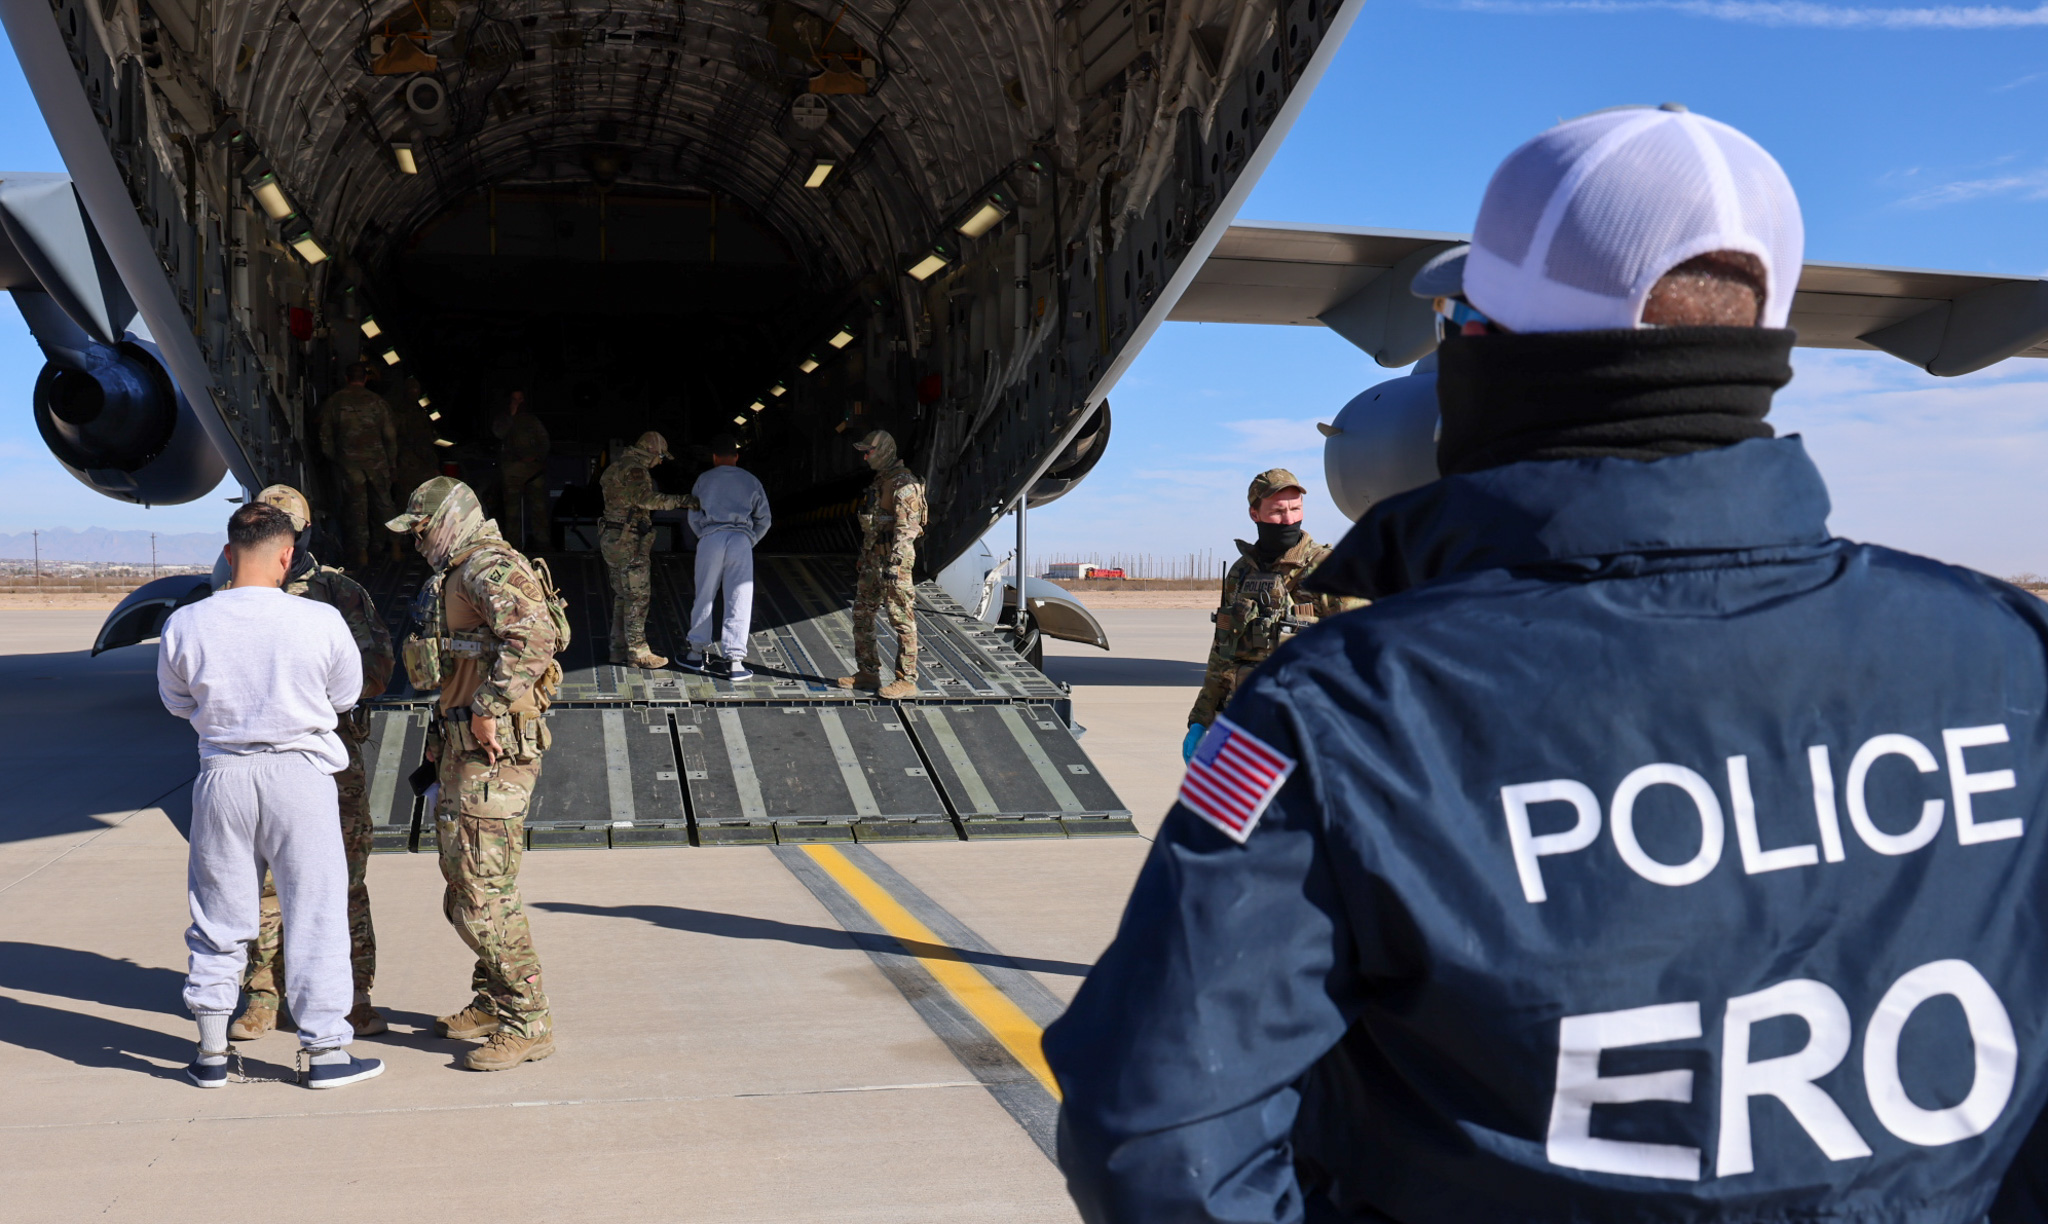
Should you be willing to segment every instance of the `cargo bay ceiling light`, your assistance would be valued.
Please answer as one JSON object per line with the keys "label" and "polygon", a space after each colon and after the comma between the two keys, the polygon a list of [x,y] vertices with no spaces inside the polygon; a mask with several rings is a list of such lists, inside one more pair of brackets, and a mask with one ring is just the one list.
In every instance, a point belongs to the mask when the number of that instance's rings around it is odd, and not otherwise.
{"label": "cargo bay ceiling light", "polygon": [[446,448],[451,447],[455,444],[448,440],[437,437],[434,440],[434,446]]}
{"label": "cargo bay ceiling light", "polygon": [[409,142],[394,142],[391,146],[399,171],[406,175],[417,175],[418,167],[415,157],[413,147]]}
{"label": "cargo bay ceiling light", "polygon": [[843,327],[826,342],[834,349],[844,349],[855,337],[850,329]]}
{"label": "cargo bay ceiling light", "polygon": [[907,274],[917,281],[924,281],[951,263],[951,253],[941,246],[935,246],[929,253],[915,263],[907,270]]}
{"label": "cargo bay ceiling light", "polygon": [[394,366],[398,364],[401,360],[399,355],[395,348],[387,348],[381,355],[382,360],[388,365]]}
{"label": "cargo bay ceiling light", "polygon": [[822,186],[836,167],[837,163],[832,159],[821,158],[816,161],[805,182],[805,187],[814,189]]}
{"label": "cargo bay ceiling light", "polygon": [[771,396],[779,397],[786,393],[786,388],[782,383],[777,383],[768,390]]}
{"label": "cargo bay ceiling light", "polygon": [[316,265],[326,260],[328,256],[324,249],[320,246],[308,228],[288,240],[290,245],[308,264]]}
{"label": "cargo bay ceiling light", "polygon": [[968,238],[979,238],[988,232],[1009,215],[1009,207],[999,194],[988,197],[977,210],[956,226],[957,232]]}
{"label": "cargo bay ceiling light", "polygon": [[804,373],[811,373],[816,371],[822,363],[813,355],[805,358],[799,365],[799,370]]}
{"label": "cargo bay ceiling light", "polygon": [[733,423],[737,425],[744,425],[747,423],[747,419],[744,415],[733,417]]}
{"label": "cargo bay ceiling light", "polygon": [[430,396],[422,395],[418,399],[418,405],[423,408],[429,408],[431,404]]}
{"label": "cargo bay ceiling light", "polygon": [[359,325],[365,339],[375,339],[383,333],[381,327],[375,320],[373,315],[365,315]]}
{"label": "cargo bay ceiling light", "polygon": [[430,410],[428,413],[430,420],[437,421],[441,419],[441,415],[438,411]]}
{"label": "cargo bay ceiling light", "polygon": [[250,190],[267,215],[274,220],[283,220],[292,216],[295,211],[283,192],[275,173],[265,172],[251,183]]}
{"label": "cargo bay ceiling light", "polygon": [[765,404],[760,400],[756,400],[749,404],[749,410],[757,413],[764,410]]}

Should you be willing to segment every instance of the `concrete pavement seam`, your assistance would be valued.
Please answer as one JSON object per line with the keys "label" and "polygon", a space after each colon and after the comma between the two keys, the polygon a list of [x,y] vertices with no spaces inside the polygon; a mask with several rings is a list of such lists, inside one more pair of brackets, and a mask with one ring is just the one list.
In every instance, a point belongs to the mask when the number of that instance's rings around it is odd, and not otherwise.
{"label": "concrete pavement seam", "polygon": [[986,1087],[979,1080],[965,1080],[733,1093],[689,1094],[604,1098],[570,1098],[532,1101],[488,1102],[366,1109],[316,1110],[247,1114],[200,1115],[53,1123],[0,1125],[0,1133],[119,1126],[134,1126],[220,1122],[289,1120],[306,1118],[364,1117],[391,1114],[453,1112],[515,1108],[711,1102],[725,1100],[752,1100],[863,1093]]}

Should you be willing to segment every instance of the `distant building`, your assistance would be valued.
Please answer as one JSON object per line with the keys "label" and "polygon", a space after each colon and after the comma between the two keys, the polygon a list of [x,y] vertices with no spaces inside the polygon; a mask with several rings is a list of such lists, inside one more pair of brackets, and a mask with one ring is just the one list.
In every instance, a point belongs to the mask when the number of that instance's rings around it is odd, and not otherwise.
{"label": "distant building", "polygon": [[1050,563],[1042,577],[1057,580],[1110,579],[1126,579],[1126,572],[1121,568],[1102,568],[1080,562]]}

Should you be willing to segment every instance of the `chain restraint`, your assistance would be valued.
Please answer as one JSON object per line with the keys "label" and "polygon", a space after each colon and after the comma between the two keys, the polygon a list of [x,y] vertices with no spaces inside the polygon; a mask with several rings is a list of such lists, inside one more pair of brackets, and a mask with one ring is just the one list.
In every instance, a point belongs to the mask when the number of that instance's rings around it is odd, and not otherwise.
{"label": "chain restraint", "polygon": [[238,1046],[231,1046],[230,1051],[233,1062],[231,1082],[238,1084],[287,1083],[304,1085],[308,1071],[308,1053],[302,1046],[297,1053],[295,1074],[290,1077],[276,1077],[250,1076],[246,1071],[242,1049]]}

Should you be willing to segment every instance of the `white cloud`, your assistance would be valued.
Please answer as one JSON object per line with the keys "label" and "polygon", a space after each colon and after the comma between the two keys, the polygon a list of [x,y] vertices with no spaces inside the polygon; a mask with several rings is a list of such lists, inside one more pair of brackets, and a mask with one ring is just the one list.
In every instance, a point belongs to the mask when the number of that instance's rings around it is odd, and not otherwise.
{"label": "white cloud", "polygon": [[2029,171],[1954,181],[1922,189],[1898,201],[1901,206],[1916,208],[1931,208],[1995,196],[2016,195],[2029,200],[2048,199],[2048,168]]}
{"label": "white cloud", "polygon": [[1772,419],[1782,433],[1799,432],[1827,478],[1835,508],[1829,524],[1839,535],[1893,546],[2000,575],[2048,569],[2048,545],[2037,526],[2048,518],[2048,484],[2039,477],[2048,464],[2048,364],[2016,359],[1959,379],[1938,379],[1888,357],[1866,353],[1798,350],[1796,380],[1778,396]]}
{"label": "white cloud", "polygon": [[2048,77],[2048,72],[2035,72],[2027,74],[2007,83],[1993,87],[1992,92],[2007,92]]}
{"label": "white cloud", "polygon": [[1328,416],[1293,419],[1275,418],[1252,419],[1224,422],[1224,427],[1237,434],[1244,451],[1285,456],[1322,452],[1323,439],[1315,428],[1317,421]]}
{"label": "white cloud", "polygon": [[1713,20],[1777,27],[1910,30],[1933,29],[1985,30],[2048,27],[2048,5],[2032,8],[1948,5],[1918,8],[1843,7],[1790,0],[1459,0],[1450,6],[1464,11],[1520,15],[1609,14],[1661,11]]}

